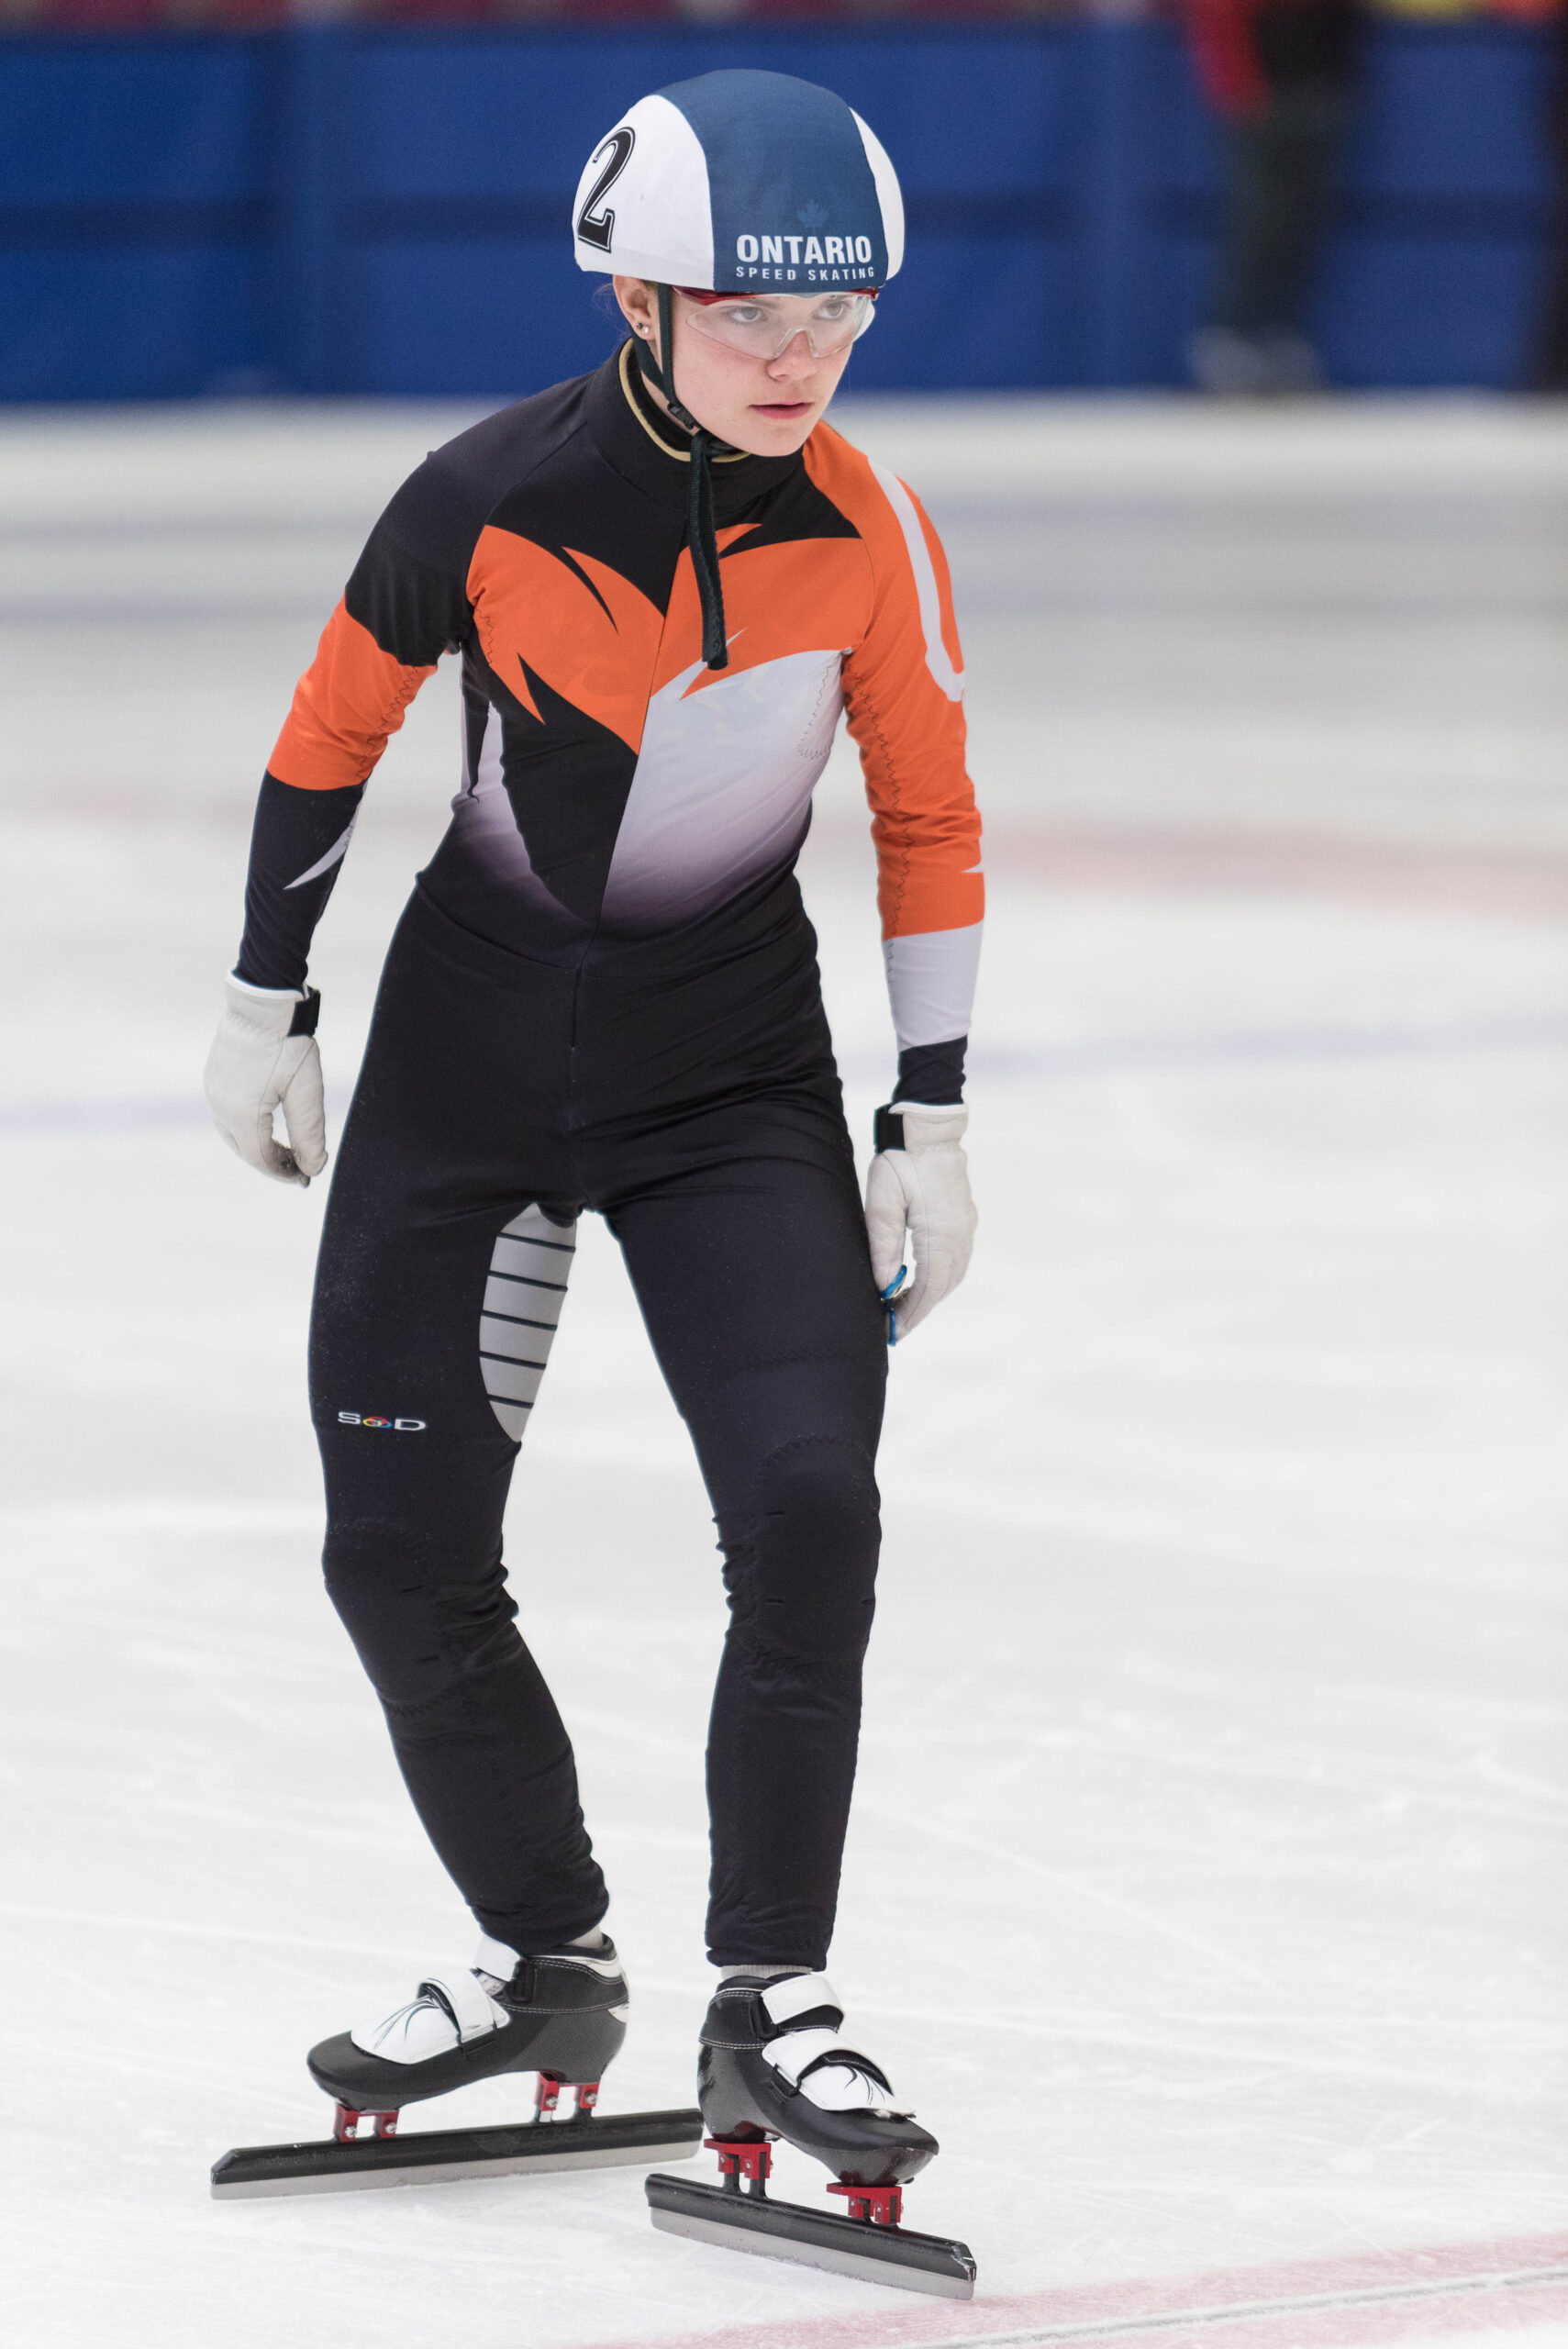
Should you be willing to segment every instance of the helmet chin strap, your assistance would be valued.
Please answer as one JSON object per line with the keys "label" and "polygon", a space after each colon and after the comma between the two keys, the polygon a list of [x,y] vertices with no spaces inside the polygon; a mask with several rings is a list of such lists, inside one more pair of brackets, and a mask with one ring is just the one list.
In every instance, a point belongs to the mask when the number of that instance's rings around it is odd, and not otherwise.
{"label": "helmet chin strap", "polygon": [[679,400],[674,388],[673,361],[673,305],[671,286],[661,282],[657,286],[660,349],[664,355],[662,364],[646,334],[633,337],[637,358],[645,378],[662,394],[673,419],[692,434],[687,538],[698,588],[703,624],[703,661],[711,671],[728,667],[723,596],[714,518],[711,462],[713,453],[732,453],[727,444],[703,428]]}
{"label": "helmet chin strap", "polygon": [[[643,374],[661,393],[673,419],[694,434],[702,429],[676,395],[673,373],[673,301],[671,285],[661,283],[656,287],[659,330],[657,352],[651,336],[639,335],[636,344],[636,354]],[[666,355],[662,363],[659,352]]]}

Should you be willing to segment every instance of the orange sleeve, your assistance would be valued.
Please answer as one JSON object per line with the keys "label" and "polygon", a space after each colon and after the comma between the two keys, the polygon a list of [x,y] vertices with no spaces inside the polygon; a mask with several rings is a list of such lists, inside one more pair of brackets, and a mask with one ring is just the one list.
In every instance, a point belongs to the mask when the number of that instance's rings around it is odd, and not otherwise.
{"label": "orange sleeve", "polygon": [[290,712],[269,763],[270,773],[282,782],[305,790],[328,791],[365,782],[421,685],[434,672],[434,664],[416,666],[401,663],[378,645],[367,628],[353,618],[340,600],[321,635],[315,661],[297,685]]}
{"label": "orange sleeve", "polygon": [[861,752],[878,861],[880,903],[884,940],[973,927],[984,918],[980,820],[966,765],[962,658],[946,560],[933,528],[907,487],[821,426],[807,445],[807,463],[819,486],[856,525],[870,559],[874,586],[865,633],[845,662],[843,678],[849,727]]}

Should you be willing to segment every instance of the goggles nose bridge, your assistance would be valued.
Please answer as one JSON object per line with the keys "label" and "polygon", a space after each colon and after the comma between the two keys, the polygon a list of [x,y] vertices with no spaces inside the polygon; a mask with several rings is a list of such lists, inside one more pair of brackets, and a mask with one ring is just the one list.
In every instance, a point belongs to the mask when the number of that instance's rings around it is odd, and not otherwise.
{"label": "goggles nose bridge", "polygon": [[842,339],[824,340],[808,322],[781,328],[782,340],[779,347],[771,353],[770,364],[788,355],[796,340],[804,339],[813,358],[820,358],[844,347]]}

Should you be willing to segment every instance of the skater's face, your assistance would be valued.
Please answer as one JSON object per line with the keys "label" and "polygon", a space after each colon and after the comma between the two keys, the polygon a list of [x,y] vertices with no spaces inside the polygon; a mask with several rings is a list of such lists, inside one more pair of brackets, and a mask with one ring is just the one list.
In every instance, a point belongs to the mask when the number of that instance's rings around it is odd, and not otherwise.
{"label": "skater's face", "polygon": [[[800,449],[833,395],[849,359],[851,341],[828,352],[813,348],[813,341],[832,339],[797,331],[776,356],[761,357],[692,328],[698,307],[677,291],[673,295],[676,390],[679,400],[705,429],[735,448],[762,456],[788,456]],[[649,341],[662,361],[655,289],[639,279],[615,277],[615,294],[633,333]],[[661,407],[668,405],[651,384],[648,387]]]}

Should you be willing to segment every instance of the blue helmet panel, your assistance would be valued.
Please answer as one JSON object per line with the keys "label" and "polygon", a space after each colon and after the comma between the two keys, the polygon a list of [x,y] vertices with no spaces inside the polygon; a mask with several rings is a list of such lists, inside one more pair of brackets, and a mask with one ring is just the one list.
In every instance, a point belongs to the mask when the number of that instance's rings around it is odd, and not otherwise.
{"label": "blue helmet panel", "polygon": [[831,92],[791,76],[747,68],[718,71],[668,86],[658,94],[683,115],[705,152],[712,217],[714,287],[746,285],[806,292],[822,285],[881,285],[889,274],[889,257],[881,204],[857,120],[848,105]]}

